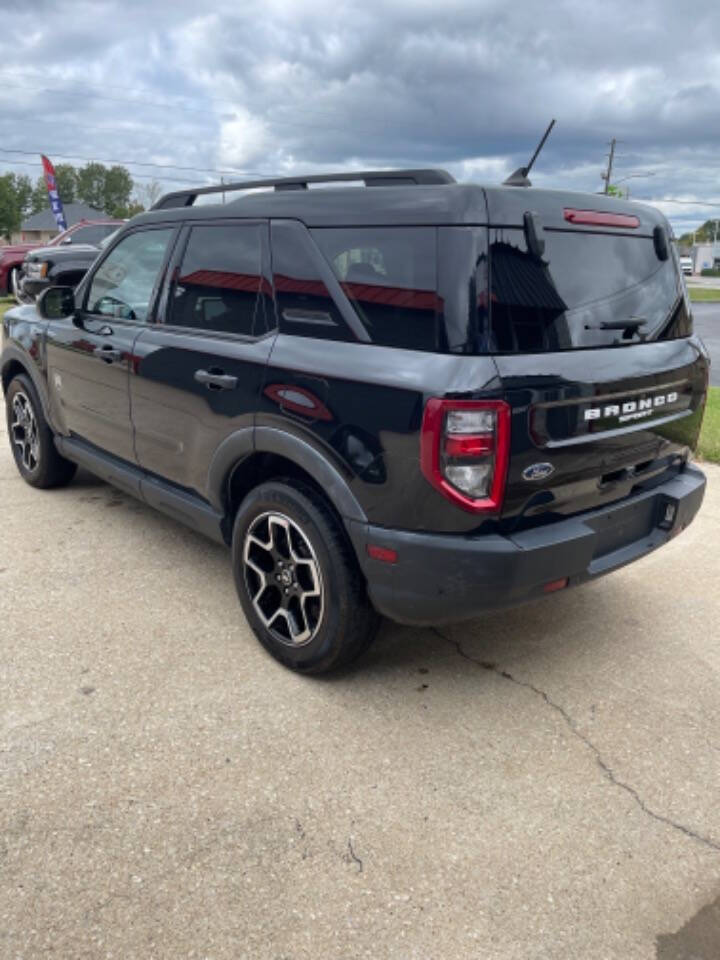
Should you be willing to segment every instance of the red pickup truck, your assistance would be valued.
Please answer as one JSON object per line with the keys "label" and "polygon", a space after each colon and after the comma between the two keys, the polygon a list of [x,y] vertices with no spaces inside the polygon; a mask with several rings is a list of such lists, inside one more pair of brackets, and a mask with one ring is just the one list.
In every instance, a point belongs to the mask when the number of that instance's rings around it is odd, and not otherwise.
{"label": "red pickup truck", "polygon": [[77,243],[96,244],[125,221],[106,218],[99,220],[81,220],[48,242],[14,244],[0,247],[0,296],[15,295],[23,261],[27,252],[40,247]]}

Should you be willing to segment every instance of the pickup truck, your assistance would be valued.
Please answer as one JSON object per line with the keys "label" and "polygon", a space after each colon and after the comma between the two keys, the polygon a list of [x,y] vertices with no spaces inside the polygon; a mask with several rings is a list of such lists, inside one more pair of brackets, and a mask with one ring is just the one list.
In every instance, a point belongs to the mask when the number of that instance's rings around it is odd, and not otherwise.
{"label": "pickup truck", "polygon": [[63,286],[76,287],[80,281],[106,244],[112,240],[115,230],[96,243],[77,243],[44,247],[30,251],[24,259],[19,284],[21,301],[29,301],[38,297],[41,292],[51,286]]}
{"label": "pickup truck", "polygon": [[68,228],[46,244],[23,243],[0,246],[0,296],[13,295],[19,302],[23,302],[20,280],[23,262],[28,252],[45,246],[50,247],[79,244],[95,244],[122,225],[122,220],[106,218],[97,220],[82,220]]}

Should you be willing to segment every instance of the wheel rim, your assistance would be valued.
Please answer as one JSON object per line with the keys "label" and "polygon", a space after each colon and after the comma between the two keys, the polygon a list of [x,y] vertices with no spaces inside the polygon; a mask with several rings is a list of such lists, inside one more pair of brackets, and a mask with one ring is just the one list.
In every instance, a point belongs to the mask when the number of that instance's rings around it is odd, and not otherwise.
{"label": "wheel rim", "polygon": [[243,568],[245,583],[253,606],[262,623],[275,639],[287,646],[296,647],[310,643],[316,635],[322,620],[324,609],[324,590],[320,566],[311,543],[297,524],[287,516],[274,512],[266,512],[254,519],[245,536],[243,551]]}
{"label": "wheel rim", "polygon": [[23,466],[30,472],[34,471],[38,465],[40,457],[40,445],[37,422],[34,410],[30,400],[24,392],[19,391],[12,398],[12,418],[10,426],[10,430],[13,442],[18,449]]}

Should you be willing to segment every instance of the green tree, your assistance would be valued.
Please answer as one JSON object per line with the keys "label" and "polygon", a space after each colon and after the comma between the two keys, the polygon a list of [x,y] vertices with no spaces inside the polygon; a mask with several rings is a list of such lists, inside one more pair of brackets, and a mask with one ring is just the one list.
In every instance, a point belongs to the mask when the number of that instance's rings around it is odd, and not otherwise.
{"label": "green tree", "polygon": [[678,240],[678,244],[685,246],[693,245],[693,242],[700,243],[710,243],[720,239],[720,221],[714,219],[710,219],[693,232],[685,233]]}
{"label": "green tree", "polygon": [[15,175],[15,189],[18,203],[21,213],[23,219],[31,213],[32,207],[32,196],[33,190],[32,183],[29,177],[25,175]]}
{"label": "green tree", "polygon": [[91,162],[77,171],[77,199],[99,210],[103,210],[105,199],[106,169],[101,163]]}
{"label": "green tree", "polygon": [[19,230],[23,219],[31,209],[32,189],[31,181],[25,176],[8,173],[0,177],[0,235],[10,239],[11,234]]}
{"label": "green tree", "polygon": [[115,165],[106,171],[103,198],[103,209],[112,216],[121,217],[127,214],[134,185],[131,175],[124,166]]}
{"label": "green tree", "polygon": [[[136,199],[131,199],[135,186],[129,172],[125,167],[118,165],[108,168],[99,163],[92,162],[79,169],[69,164],[59,164],[55,168],[59,196],[63,204],[82,202],[113,217],[128,218],[141,211],[145,207]],[[36,213],[49,208],[49,200],[44,177],[39,177],[34,188],[29,184],[28,212]]]}
{"label": "green tree", "polygon": [[139,203],[133,199],[126,208],[123,208],[115,215],[124,219],[130,219],[140,213],[144,212],[146,208],[140,203]]}

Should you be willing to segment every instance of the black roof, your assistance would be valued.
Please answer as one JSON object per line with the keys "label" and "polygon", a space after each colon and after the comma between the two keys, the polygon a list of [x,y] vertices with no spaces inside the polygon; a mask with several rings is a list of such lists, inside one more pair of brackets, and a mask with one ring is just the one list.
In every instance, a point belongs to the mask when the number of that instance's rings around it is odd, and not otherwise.
{"label": "black roof", "polygon": [[473,185],[447,184],[449,185],[417,186],[338,187],[323,189],[276,191],[271,189],[246,194],[225,204],[205,204],[153,210],[134,218],[133,223],[246,217],[296,219],[310,226],[379,225],[411,225],[449,223],[486,222],[486,207],[483,188]]}
{"label": "black roof", "polygon": [[[311,227],[485,224],[513,227],[522,226],[525,212],[538,212],[545,228],[574,229],[563,217],[566,208],[633,215],[638,218],[637,235],[647,234],[657,224],[666,224],[664,217],[654,208],[609,196],[516,186],[485,186],[457,183],[443,170],[406,170],[334,174],[229,184],[176,191],[161,198],[152,210],[133,218],[132,224],[170,222],[179,220],[204,221],[228,218],[296,219]],[[227,203],[194,203],[200,195],[220,195],[224,189],[229,199]],[[345,180],[365,180],[365,187],[346,187]],[[328,188],[307,187],[317,183],[329,183]]]}

